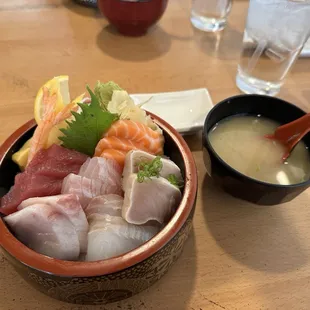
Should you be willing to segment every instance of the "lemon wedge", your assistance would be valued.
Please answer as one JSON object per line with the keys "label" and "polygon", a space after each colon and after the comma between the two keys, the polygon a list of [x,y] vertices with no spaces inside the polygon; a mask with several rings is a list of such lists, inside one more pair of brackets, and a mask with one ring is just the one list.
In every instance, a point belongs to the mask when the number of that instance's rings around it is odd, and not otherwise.
{"label": "lemon wedge", "polygon": [[21,170],[24,170],[27,164],[30,147],[31,139],[33,138],[30,138],[22,147],[20,150],[12,155],[12,160],[17,164],[18,164]]}
{"label": "lemon wedge", "polygon": [[[22,147],[21,149],[12,155],[12,159],[15,163],[19,165],[20,169],[23,171],[27,165],[30,147],[31,145],[31,137]],[[48,148],[53,144],[61,144],[61,141],[58,139],[64,134],[59,130],[62,128],[66,128],[68,125],[65,120],[58,124],[53,127],[50,132],[46,143],[44,147]],[[74,99],[72,102],[74,104],[81,102],[84,97],[85,93],[83,93]],[[55,82],[56,81],[51,80],[47,83],[51,83],[48,85],[52,87]],[[72,118],[70,118],[66,120],[70,120]],[[38,120],[41,121],[41,118]]]}
{"label": "lemon wedge", "polygon": [[39,124],[42,119],[43,113],[43,87],[45,87],[49,89],[51,95],[55,93],[57,94],[57,100],[55,108],[56,113],[57,112],[61,111],[64,107],[65,105],[70,103],[70,97],[68,81],[69,81],[69,77],[66,75],[62,75],[60,76],[54,77],[54,78],[46,82],[39,90],[35,99],[34,106],[34,117],[37,123]]}

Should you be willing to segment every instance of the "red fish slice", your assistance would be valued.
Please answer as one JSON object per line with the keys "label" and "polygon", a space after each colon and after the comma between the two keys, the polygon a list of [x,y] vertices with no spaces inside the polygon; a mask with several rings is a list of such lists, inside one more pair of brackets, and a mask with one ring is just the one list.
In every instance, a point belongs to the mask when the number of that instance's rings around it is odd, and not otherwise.
{"label": "red fish slice", "polygon": [[285,161],[289,157],[292,150],[297,144],[310,130],[310,113],[308,113],[301,117],[296,120],[284,125],[278,127],[273,134],[265,136],[266,138],[279,141],[284,144],[287,150],[283,155],[282,160]]}

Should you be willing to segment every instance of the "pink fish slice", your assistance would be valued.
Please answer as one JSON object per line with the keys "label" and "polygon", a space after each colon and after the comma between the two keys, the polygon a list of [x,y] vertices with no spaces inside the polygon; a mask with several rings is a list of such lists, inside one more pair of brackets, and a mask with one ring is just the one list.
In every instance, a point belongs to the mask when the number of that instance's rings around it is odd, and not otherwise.
{"label": "pink fish slice", "polygon": [[297,144],[310,130],[310,113],[308,113],[301,117],[296,120],[284,125],[278,127],[273,134],[265,135],[266,138],[279,141],[286,147],[286,151],[283,155],[282,160],[285,161],[290,155],[293,149]]}

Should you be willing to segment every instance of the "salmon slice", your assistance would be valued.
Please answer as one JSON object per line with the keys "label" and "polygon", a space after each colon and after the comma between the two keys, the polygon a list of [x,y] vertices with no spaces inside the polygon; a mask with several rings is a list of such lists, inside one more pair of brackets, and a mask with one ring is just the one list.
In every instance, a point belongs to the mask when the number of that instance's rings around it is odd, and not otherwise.
{"label": "salmon slice", "polygon": [[[132,150],[141,150],[148,151],[144,146],[144,145],[131,140],[120,138],[113,136],[109,137],[106,137],[100,140],[100,141],[97,146],[98,148],[98,153],[102,152],[102,150],[109,149],[115,149],[128,152]],[[158,148],[157,152],[160,152],[161,150],[162,149]]]}
{"label": "salmon slice", "polygon": [[[146,125],[128,120],[119,120],[113,124],[96,146],[95,152],[95,156],[110,158],[115,159],[122,167],[124,164],[125,155],[132,150],[141,150],[156,155],[162,154],[163,150],[164,138],[162,134],[153,130]],[[110,149],[119,151],[120,152],[108,151]],[[116,158],[112,157],[116,155]]]}
{"label": "salmon slice", "polygon": [[103,157],[109,159],[113,159],[123,168],[125,160],[126,154],[127,152],[125,151],[113,149],[105,149],[100,155],[100,157]]}
{"label": "salmon slice", "polygon": [[137,143],[143,144],[148,151],[154,152],[158,151],[158,147],[159,148],[163,149],[164,139],[162,134],[153,130],[147,126],[141,123],[136,122],[129,120],[119,120],[113,124],[104,136],[106,137],[117,136],[115,137],[131,140]]}

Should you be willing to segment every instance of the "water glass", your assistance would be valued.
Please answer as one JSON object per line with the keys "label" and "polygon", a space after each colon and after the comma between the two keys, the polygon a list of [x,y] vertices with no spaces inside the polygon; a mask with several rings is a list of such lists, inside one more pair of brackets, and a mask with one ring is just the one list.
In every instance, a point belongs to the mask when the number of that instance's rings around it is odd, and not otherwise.
{"label": "water glass", "polygon": [[226,24],[226,20],[231,8],[231,0],[192,0],[191,21],[194,27],[204,31],[212,32],[223,30]]}
{"label": "water glass", "polygon": [[297,59],[302,49],[310,34],[310,0],[250,0],[246,28],[244,32],[242,51],[237,71],[236,83],[240,90],[249,94],[264,94],[272,96],[276,95],[279,91],[284,82],[285,77]]}

